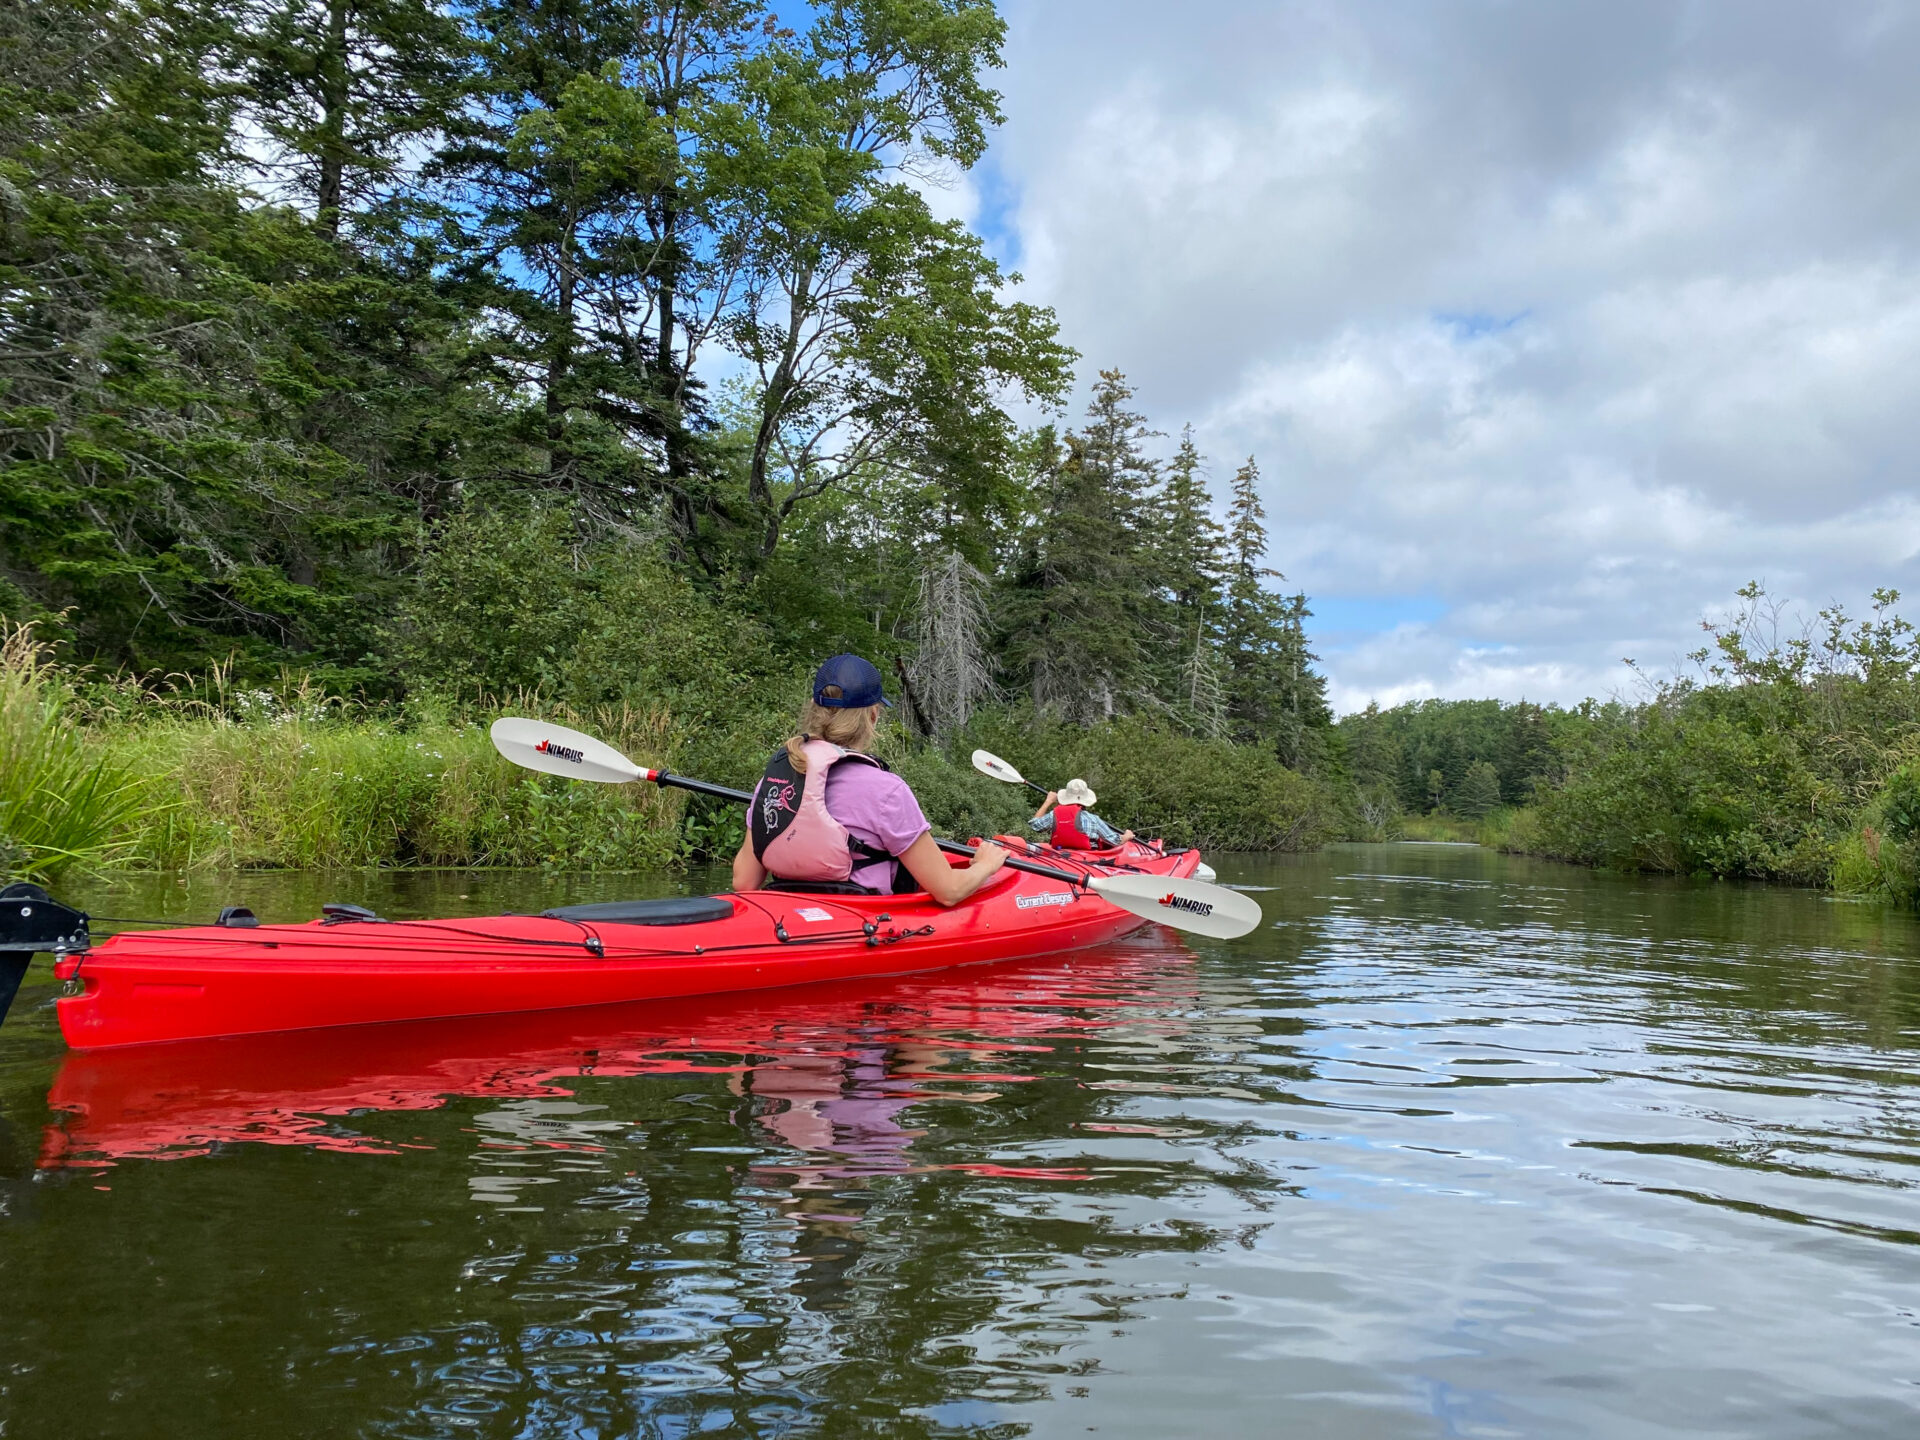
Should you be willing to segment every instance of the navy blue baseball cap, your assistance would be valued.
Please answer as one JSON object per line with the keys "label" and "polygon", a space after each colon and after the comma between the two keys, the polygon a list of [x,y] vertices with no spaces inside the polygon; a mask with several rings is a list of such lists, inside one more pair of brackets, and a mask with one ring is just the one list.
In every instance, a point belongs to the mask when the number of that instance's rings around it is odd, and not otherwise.
{"label": "navy blue baseball cap", "polygon": [[[864,658],[850,654],[842,654],[831,658],[820,666],[814,678],[813,697],[816,705],[826,708],[863,708],[877,704],[891,706],[883,694],[882,677],[878,669]],[[838,687],[839,696],[828,696],[828,687]]]}

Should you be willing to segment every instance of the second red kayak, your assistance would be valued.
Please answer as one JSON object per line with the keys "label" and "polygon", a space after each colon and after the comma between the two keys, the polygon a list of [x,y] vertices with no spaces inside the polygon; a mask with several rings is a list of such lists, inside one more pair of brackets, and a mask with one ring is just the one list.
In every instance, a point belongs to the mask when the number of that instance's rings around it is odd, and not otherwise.
{"label": "second red kayak", "polygon": [[[56,963],[69,992],[56,1002],[60,1026],[70,1047],[87,1049],[219,1036],[631,1002],[912,972],[1042,955],[1112,941],[1147,922],[1080,885],[1008,869],[964,904],[946,910],[925,894],[877,896],[768,891],[564,907],[539,915],[390,922],[341,906],[323,920],[296,925],[221,925],[120,933]],[[1200,854],[1137,845],[1103,865],[1050,854],[1047,862],[1088,876],[1132,873],[1186,879],[1200,866]]]}

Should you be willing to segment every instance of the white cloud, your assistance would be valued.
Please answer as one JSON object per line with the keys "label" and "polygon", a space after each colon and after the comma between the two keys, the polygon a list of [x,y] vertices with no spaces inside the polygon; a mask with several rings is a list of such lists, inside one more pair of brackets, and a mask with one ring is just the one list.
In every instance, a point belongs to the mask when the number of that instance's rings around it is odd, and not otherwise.
{"label": "white cloud", "polygon": [[1920,13],[1913,8],[1609,1],[1539,7],[1227,2],[1170,11],[1142,0],[1028,0],[1011,8],[1008,120],[991,162],[1013,199],[1005,220],[1031,295],[1055,306],[1088,367],[1120,366],[1161,429],[1193,420],[1219,471],[1252,450],[1269,482],[1275,562],[1312,595],[1422,597],[1423,619],[1336,638],[1324,657],[1338,704],[1430,694],[1572,699],[1624,685],[1620,656],[1660,666],[1697,644],[1697,617],[1754,576],[1817,605],[1914,578],[1920,557],[1920,146]]}

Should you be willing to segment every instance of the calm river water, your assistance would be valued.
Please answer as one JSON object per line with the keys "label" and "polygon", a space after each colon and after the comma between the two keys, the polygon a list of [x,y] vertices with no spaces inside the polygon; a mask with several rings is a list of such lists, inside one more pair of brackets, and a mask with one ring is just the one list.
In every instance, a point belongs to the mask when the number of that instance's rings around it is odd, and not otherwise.
{"label": "calm river water", "polygon": [[[1913,917],[1795,892],[1613,878],[1456,847],[1401,845],[1220,862],[1222,878],[1260,886],[1270,926],[1237,943],[1188,943],[1158,932],[1053,961],[701,1002],[67,1056],[40,971],[0,1033],[0,1436],[711,1436],[1906,1436],[1920,1433],[1920,929]],[[388,915],[481,913],[668,890],[679,882],[439,874],[135,879],[76,892],[97,913],[166,920],[248,902],[267,919],[309,918],[326,898],[371,903]]]}

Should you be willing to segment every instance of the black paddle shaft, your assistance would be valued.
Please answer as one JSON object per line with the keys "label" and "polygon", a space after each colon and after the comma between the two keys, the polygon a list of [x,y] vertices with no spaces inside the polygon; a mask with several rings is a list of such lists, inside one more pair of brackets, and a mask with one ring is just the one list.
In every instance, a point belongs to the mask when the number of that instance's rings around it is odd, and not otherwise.
{"label": "black paddle shaft", "polygon": [[[751,804],[752,793],[662,771],[652,773],[654,783],[741,804]],[[1010,868],[1078,886],[1086,885],[1089,877],[1070,871],[1009,857],[1005,863]],[[945,853],[970,857],[976,853],[974,848],[956,841],[936,838],[935,843]]]}

